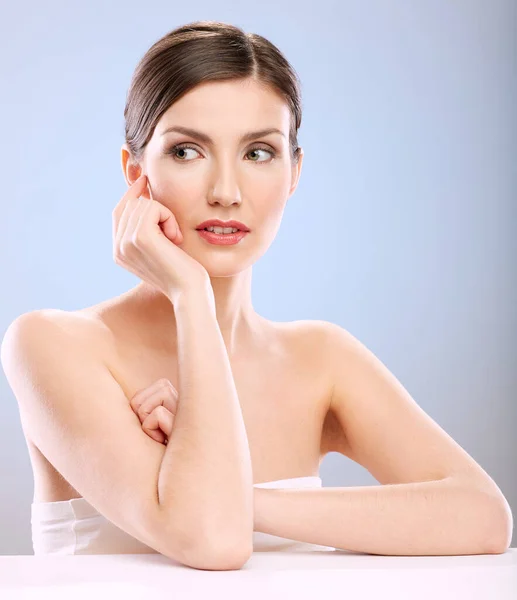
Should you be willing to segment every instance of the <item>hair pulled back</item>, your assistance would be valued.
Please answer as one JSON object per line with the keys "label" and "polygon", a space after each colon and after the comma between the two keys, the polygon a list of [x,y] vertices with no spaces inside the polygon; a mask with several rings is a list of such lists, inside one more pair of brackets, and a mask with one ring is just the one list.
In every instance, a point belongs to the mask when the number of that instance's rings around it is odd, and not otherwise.
{"label": "hair pulled back", "polygon": [[125,124],[125,140],[134,161],[139,162],[159,120],[172,104],[197,85],[209,81],[225,81],[251,78],[280,95],[286,101],[291,113],[289,140],[291,159],[295,163],[299,157],[297,133],[301,123],[301,83],[295,71],[277,47],[259,34],[247,33],[233,25],[216,21],[196,21],[172,30],[152,45],[139,62],[135,70],[128,90],[124,112]]}

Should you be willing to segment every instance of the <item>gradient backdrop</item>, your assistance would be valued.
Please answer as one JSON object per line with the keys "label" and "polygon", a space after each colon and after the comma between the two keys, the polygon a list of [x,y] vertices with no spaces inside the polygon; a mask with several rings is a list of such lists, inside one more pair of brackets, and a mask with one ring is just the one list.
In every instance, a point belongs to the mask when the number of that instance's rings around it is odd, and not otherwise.
{"label": "gradient backdrop", "polygon": [[[359,338],[390,368],[424,410],[495,479],[516,513],[517,507],[516,397],[517,215],[517,3],[510,0],[345,1],[240,3],[227,1],[187,3],[159,1],[20,1],[3,6],[0,27],[2,143],[0,147],[3,175],[0,228],[0,337],[19,314],[43,308],[78,309],[120,294],[140,281],[112,260],[111,212],[126,188],[120,165],[125,95],[135,65],[150,45],[175,26],[199,19],[223,20],[266,36],[284,52],[302,79],[304,113],[298,141],[306,152],[299,188],[288,203],[277,239],[253,269],[253,303],[257,311],[272,320],[322,319],[338,323]],[[33,492],[32,472],[13,393],[0,370],[0,554],[31,554],[30,509]],[[326,457],[320,470],[324,486],[379,485],[365,469],[335,452]]]}

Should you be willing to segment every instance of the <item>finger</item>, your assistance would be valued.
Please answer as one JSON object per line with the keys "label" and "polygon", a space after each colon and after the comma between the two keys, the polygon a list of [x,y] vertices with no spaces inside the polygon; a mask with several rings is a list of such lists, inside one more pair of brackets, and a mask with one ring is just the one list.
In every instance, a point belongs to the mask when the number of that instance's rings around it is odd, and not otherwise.
{"label": "finger", "polygon": [[166,378],[160,378],[147,387],[141,389],[134,394],[130,402],[132,406],[137,408],[142,402],[146,398],[151,394],[158,389],[170,389],[173,395],[177,396],[178,392],[171,382]]}
{"label": "finger", "polygon": [[137,233],[139,233],[139,224],[144,213],[147,212],[151,201],[145,198],[139,197],[136,199],[132,199],[128,202],[127,207],[128,212],[123,214],[119,227],[119,237],[121,245],[123,239],[126,238],[126,241],[133,242],[133,236]]}
{"label": "finger", "polygon": [[143,198],[140,196],[135,198],[129,198],[123,213],[120,219],[117,234],[116,243],[120,248],[126,236],[129,236],[129,240],[131,243],[133,234],[140,218],[141,213],[149,204],[150,200]]}
{"label": "finger", "polygon": [[[154,440],[160,443],[164,444],[166,437],[162,431],[157,425],[157,420],[156,423],[150,421],[146,423],[145,428],[142,424],[142,430],[150,437]],[[157,419],[154,416],[153,419]]]}
{"label": "finger", "polygon": [[152,383],[151,385],[136,392],[133,396],[130,401],[131,408],[136,412],[140,406],[146,399],[149,396],[153,394],[156,390],[161,389],[169,389],[172,393],[173,396],[177,397],[178,393],[176,389],[169,380],[165,378],[161,378]]}
{"label": "finger", "polygon": [[174,420],[174,415],[163,406],[158,406],[144,421],[142,424],[142,429],[154,439],[163,443],[165,437],[169,438],[172,433],[172,431]]}
{"label": "finger", "polygon": [[112,212],[113,232],[113,238],[115,238],[120,224],[120,220],[128,202],[131,198],[136,198],[141,195],[146,188],[147,184],[147,179],[146,175],[142,175],[132,184],[124,194]]}
{"label": "finger", "polygon": [[133,213],[138,202],[137,199],[129,198],[125,204],[123,212],[118,221],[117,225],[114,224],[113,229],[113,250],[114,256],[119,255],[122,247],[122,243],[129,219]]}
{"label": "finger", "polygon": [[157,412],[153,411],[144,421],[141,425],[144,432],[151,437],[157,441],[163,442],[165,435],[159,427],[158,416]]}
{"label": "finger", "polygon": [[138,197],[146,190],[148,182],[146,174],[143,174],[135,180],[128,188],[119,201],[113,210],[112,213],[115,219],[119,219],[128,201],[133,198],[133,199]]}
{"label": "finger", "polygon": [[168,410],[163,406],[154,411],[158,413],[158,423],[160,428],[167,438],[171,438],[175,417],[175,415]]}
{"label": "finger", "polygon": [[137,411],[138,416],[141,422],[145,420],[153,410],[159,406],[163,406],[172,413],[176,415],[177,403],[176,398],[172,395],[171,391],[165,388],[160,388],[146,397],[146,398],[140,405]]}
{"label": "finger", "polygon": [[160,234],[165,236],[173,242],[178,244],[182,243],[184,238],[178,223],[173,213],[166,207],[162,204],[154,200],[149,202],[143,211],[139,215],[139,222],[134,226],[145,231],[148,227],[157,227]]}

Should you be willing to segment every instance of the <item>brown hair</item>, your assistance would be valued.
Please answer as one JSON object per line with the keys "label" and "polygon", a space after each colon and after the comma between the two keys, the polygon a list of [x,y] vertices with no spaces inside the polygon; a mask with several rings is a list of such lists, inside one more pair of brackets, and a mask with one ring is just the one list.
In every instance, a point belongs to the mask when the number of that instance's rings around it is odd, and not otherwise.
{"label": "brown hair", "polygon": [[279,49],[259,34],[247,33],[235,26],[217,21],[197,21],[174,29],[152,45],[136,66],[127,95],[124,113],[125,121],[125,140],[133,159],[139,162],[160,118],[173,103],[198,84],[209,81],[246,79],[250,77],[261,84],[281,95],[288,105],[291,112],[289,142],[292,162],[297,162],[299,155],[297,132],[301,123],[301,83],[296,73]]}

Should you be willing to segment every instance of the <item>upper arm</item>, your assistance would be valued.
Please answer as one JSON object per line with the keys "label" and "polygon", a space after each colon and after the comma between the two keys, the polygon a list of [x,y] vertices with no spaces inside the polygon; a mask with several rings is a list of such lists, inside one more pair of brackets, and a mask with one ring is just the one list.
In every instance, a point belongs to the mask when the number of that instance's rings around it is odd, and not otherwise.
{"label": "upper arm", "polygon": [[347,331],[335,324],[327,323],[330,340],[330,358],[332,362],[333,388],[330,406],[340,424],[350,452],[350,458],[367,469],[381,484],[390,484],[436,480],[455,475],[469,477],[470,481],[477,482],[482,489],[500,498],[501,494],[495,483],[464,449],[447,434],[415,401],[397,379],[376,356]]}
{"label": "upper arm", "polygon": [[143,432],[136,414],[131,410],[128,400],[106,366],[85,347],[39,312],[23,314],[11,324],[4,337],[1,350],[1,361],[9,383],[18,401],[23,426],[31,440],[72,486],[105,517],[127,533],[161,553],[173,558],[177,557],[177,544],[162,527],[157,494],[157,482],[165,446],[154,441]]}

